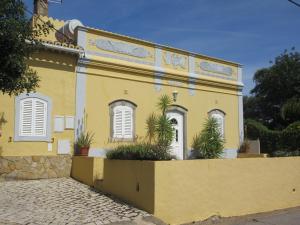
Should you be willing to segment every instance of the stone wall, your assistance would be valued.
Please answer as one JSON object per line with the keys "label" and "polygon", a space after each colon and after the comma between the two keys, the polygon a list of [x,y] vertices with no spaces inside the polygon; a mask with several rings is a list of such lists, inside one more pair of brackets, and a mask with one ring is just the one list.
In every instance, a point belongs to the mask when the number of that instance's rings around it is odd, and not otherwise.
{"label": "stone wall", "polygon": [[0,180],[18,180],[37,179],[66,177],[70,176],[72,160],[70,155],[66,155],[62,156],[10,156],[0,157]]}

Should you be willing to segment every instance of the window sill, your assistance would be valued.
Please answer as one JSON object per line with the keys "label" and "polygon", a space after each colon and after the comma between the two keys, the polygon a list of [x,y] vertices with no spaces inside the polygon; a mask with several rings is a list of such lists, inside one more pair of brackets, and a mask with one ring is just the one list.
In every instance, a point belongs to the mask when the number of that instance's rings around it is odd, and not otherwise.
{"label": "window sill", "polygon": [[109,141],[110,143],[125,142],[134,142],[137,140],[134,138],[110,138]]}
{"label": "window sill", "polygon": [[19,136],[15,136],[13,141],[16,142],[51,142],[51,138],[47,137],[33,137]]}

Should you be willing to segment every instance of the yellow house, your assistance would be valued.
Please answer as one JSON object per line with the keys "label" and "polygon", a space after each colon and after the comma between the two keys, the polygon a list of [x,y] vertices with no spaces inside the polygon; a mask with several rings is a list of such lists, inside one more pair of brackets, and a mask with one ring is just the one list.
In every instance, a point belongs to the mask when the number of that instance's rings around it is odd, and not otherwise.
{"label": "yellow house", "polygon": [[[240,64],[199,54],[130,37],[84,26],[77,20],[61,21],[44,16],[39,16],[36,22],[49,21],[54,25],[55,29],[48,35],[42,38],[43,48],[28,59],[28,63],[32,69],[36,70],[41,80],[40,86],[35,93],[23,94],[16,96],[0,95],[1,104],[0,113],[3,117],[1,121],[0,153],[1,157],[18,156],[49,156],[72,155],[74,141],[82,131],[90,131],[95,134],[93,143],[90,150],[90,156],[104,156],[106,151],[121,143],[130,143],[143,140],[146,132],[145,122],[150,113],[156,110],[156,102],[163,93],[172,96],[174,102],[168,113],[176,132],[172,145],[172,153],[179,159],[186,159],[190,153],[193,136],[202,129],[203,123],[208,116],[217,118],[224,137],[226,141],[224,153],[224,158],[235,158],[239,145],[243,140],[242,69]],[[75,41],[75,45],[63,43],[67,37]]]}

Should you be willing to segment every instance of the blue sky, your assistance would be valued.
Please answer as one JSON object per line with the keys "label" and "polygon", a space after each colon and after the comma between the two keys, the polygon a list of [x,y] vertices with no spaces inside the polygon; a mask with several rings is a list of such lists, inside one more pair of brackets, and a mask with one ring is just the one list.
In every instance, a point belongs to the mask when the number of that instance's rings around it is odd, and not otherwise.
{"label": "blue sky", "polygon": [[[285,0],[159,0],[64,0],[62,5],[50,3],[49,10],[49,16],[61,19],[78,19],[85,25],[135,37],[161,44],[167,45],[207,55],[241,63],[244,67],[243,81],[245,85],[244,94],[248,94],[253,86],[252,77],[256,70],[270,65],[269,61],[284,51],[294,46],[300,52],[300,8]],[[32,10],[33,0],[24,0],[25,4]]]}

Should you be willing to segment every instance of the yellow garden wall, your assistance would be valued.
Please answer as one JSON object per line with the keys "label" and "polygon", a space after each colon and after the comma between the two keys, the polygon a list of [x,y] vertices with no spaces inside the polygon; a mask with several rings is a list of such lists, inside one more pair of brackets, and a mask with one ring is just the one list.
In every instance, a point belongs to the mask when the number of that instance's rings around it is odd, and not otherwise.
{"label": "yellow garden wall", "polygon": [[[101,189],[119,197],[151,213],[168,223],[173,224],[178,224],[205,219],[213,215],[219,215],[223,217],[237,216],[274,210],[291,207],[300,206],[300,157],[294,157],[292,158],[261,158],[222,160],[161,161],[154,162],[144,161],[130,161],[108,160],[104,160],[104,172],[103,181]],[[139,191],[136,190],[137,184],[139,184]]]}
{"label": "yellow garden wall", "polygon": [[0,156],[14,156],[57,155],[57,139],[67,139],[71,141],[71,144],[74,140],[74,130],[65,130],[59,133],[53,133],[54,121],[54,115],[71,116],[75,116],[75,95],[76,77],[75,73],[76,61],[76,57],[64,54],[40,50],[38,53],[33,55],[28,61],[29,66],[36,71],[40,79],[39,87],[35,90],[41,94],[50,97],[52,101],[51,126],[51,138],[55,138],[52,144],[52,151],[48,151],[48,142],[26,142],[22,141],[14,142],[15,113],[15,96],[12,96],[0,94],[0,103],[1,101],[0,114],[4,112],[4,117],[7,123],[2,124],[2,137],[0,137]]}
{"label": "yellow garden wall", "polygon": [[93,186],[94,186],[94,184],[95,180],[104,178],[103,177],[103,158],[97,157],[74,156],[72,160],[72,163],[71,176],[77,180],[88,185]]}
{"label": "yellow garden wall", "polygon": [[134,205],[151,213],[155,212],[154,211],[154,176],[155,178],[154,169],[155,163],[151,161],[130,161],[108,160],[104,159],[103,181],[100,187],[102,191],[113,194],[118,197]]}

